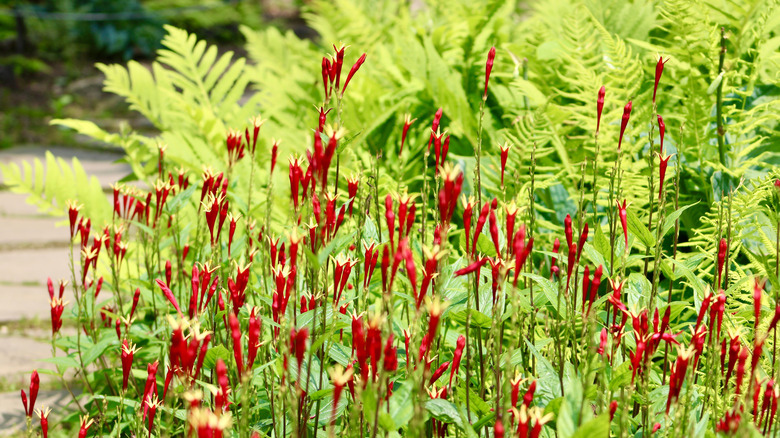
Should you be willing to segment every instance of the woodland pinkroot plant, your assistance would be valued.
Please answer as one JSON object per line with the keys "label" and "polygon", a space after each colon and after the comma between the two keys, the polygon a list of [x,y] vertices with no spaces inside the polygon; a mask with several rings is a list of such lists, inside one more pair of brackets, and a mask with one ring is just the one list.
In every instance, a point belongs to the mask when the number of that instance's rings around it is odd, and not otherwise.
{"label": "woodland pinkroot plant", "polygon": [[[595,74],[579,109],[579,100],[503,114],[495,106],[529,86],[511,45],[496,41],[495,47],[475,46],[480,61],[464,66],[461,76],[412,84],[426,88],[463,81],[472,85],[468,94],[450,101],[433,92],[425,106],[398,107],[372,126],[354,123],[365,104],[380,97],[364,94],[387,54],[369,45],[342,78],[344,64],[355,53],[342,43],[283,70],[305,69],[315,111],[299,109],[306,132],[285,132],[280,115],[265,109],[266,119],[242,117],[227,123],[193,127],[193,135],[207,138],[209,158],[181,156],[181,144],[155,144],[135,171],[148,170],[146,185],[117,184],[105,215],[90,217],[90,204],[67,204],[70,245],[75,251],[68,280],[47,283],[51,311],[52,359],[64,384],[84,391],[70,412],[53,412],[57,418],[69,418],[56,433],[132,436],[394,437],[694,436],[709,431],[739,436],[775,434],[779,428],[775,330],[780,322],[778,249],[771,232],[780,219],[780,198],[775,174],[722,192],[716,202],[679,196],[693,181],[680,176],[693,161],[681,117],[664,104],[679,86],[680,66],[661,57],[641,84],[623,90],[613,78]],[[580,171],[562,169],[551,154],[559,145],[541,138],[558,119],[566,117],[570,136],[587,144],[570,154]],[[21,392],[30,435],[39,380],[35,372],[28,393]],[[693,211],[710,229],[686,227]],[[540,133],[538,146],[523,140],[527,129]],[[40,412],[42,436],[49,434],[48,410]],[[742,214],[748,207],[761,212],[760,220]],[[396,80],[420,79],[399,70]],[[577,123],[579,111],[588,111],[587,123]]]}

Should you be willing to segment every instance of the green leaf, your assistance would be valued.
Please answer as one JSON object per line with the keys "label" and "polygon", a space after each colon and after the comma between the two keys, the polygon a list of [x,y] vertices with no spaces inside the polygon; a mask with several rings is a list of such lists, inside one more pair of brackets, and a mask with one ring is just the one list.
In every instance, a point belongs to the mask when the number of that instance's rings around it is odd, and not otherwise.
{"label": "green leaf", "polygon": [[698,201],[694,203],[680,208],[673,212],[664,220],[664,224],[662,230],[662,236],[665,236],[674,226],[676,221],[681,215],[684,211],[698,204],[700,202]]}
{"label": "green leaf", "polygon": [[641,222],[632,209],[627,209],[627,223],[629,231],[641,241],[645,247],[650,248],[655,247],[655,239],[646,226],[646,225]]}
{"label": "green leaf", "polygon": [[215,366],[218,359],[223,359],[223,361],[229,361],[232,356],[230,352],[222,345],[218,344],[208,350],[204,358],[203,368],[208,369],[214,369]]}
{"label": "green leaf", "polygon": [[[565,307],[562,309],[558,309],[559,296],[557,286],[547,278],[535,274],[527,273],[523,273],[520,275],[531,279],[540,286],[551,306],[557,313],[563,317],[565,317]],[[565,300],[561,299],[562,303]]]}
{"label": "green leaf", "polygon": [[462,427],[462,421],[457,408],[453,403],[447,400],[438,398],[427,401],[425,406],[430,415],[441,422],[449,424],[456,424],[459,428]]}
{"label": "green leaf", "polygon": [[78,361],[76,357],[74,357],[75,352],[74,354],[66,356],[61,356],[39,359],[44,362],[53,363],[59,367],[70,368],[79,368],[80,366]]}
{"label": "green leaf", "polygon": [[389,414],[394,423],[394,428],[398,429],[406,426],[413,416],[413,404],[411,401],[411,392],[412,384],[408,382],[400,383],[400,388],[393,392],[393,394],[390,399],[390,403]]}
{"label": "green leaf", "polygon": [[[477,252],[489,257],[496,257],[496,252],[495,247],[491,239],[484,234],[481,233],[477,239],[477,243],[476,250]],[[466,248],[466,244],[465,233],[460,233],[459,242],[460,247],[463,252],[470,252],[471,248]],[[473,242],[470,238],[469,245],[473,245]]]}
{"label": "green leaf", "polygon": [[632,371],[630,367],[630,362],[625,361],[612,371],[611,376],[609,380],[609,386],[611,391],[617,391],[622,388],[630,384],[631,379]]}
{"label": "green leaf", "polygon": [[489,328],[492,326],[492,319],[486,315],[477,310],[473,308],[471,309],[465,309],[461,311],[452,313],[451,312],[450,316],[452,320],[459,323],[465,327],[466,321],[466,316],[470,313],[471,316],[470,325],[472,327]]}
{"label": "green leaf", "polygon": [[609,413],[605,412],[597,417],[590,420],[576,430],[572,438],[581,438],[604,437],[608,436],[609,430]]}
{"label": "green leaf", "polygon": [[82,359],[84,366],[90,365],[93,362],[99,357],[102,356],[108,347],[115,344],[118,345],[118,341],[112,336],[106,336],[95,344],[88,348],[83,354]]}

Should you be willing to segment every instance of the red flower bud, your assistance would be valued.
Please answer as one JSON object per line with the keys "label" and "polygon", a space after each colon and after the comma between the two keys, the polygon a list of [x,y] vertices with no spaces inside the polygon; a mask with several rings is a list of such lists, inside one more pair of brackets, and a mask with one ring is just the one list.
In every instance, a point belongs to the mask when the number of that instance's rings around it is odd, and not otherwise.
{"label": "red flower bud", "polygon": [[429,138],[428,149],[428,151],[430,151],[430,147],[432,142],[434,138],[434,133],[438,131],[439,126],[443,113],[443,108],[440,107],[436,112],[432,123],[431,134]]}
{"label": "red flower bud", "polygon": [[630,118],[632,107],[632,102],[630,101],[625,105],[621,122],[620,136],[619,137],[618,152],[621,150],[622,142],[627,125]]}
{"label": "red flower bud", "polygon": [[718,278],[718,282],[717,284],[720,288],[722,284],[722,276],[725,259],[728,252],[728,244],[725,238],[722,238],[719,243],[717,259]]}
{"label": "red flower bud", "polygon": [[401,145],[399,149],[399,156],[401,155],[408,131],[412,123],[418,119],[412,119],[410,114],[406,114],[405,116],[403,130],[402,129],[402,134]]}
{"label": "red flower bud", "polygon": [[462,357],[466,342],[466,338],[462,335],[458,337],[456,344],[456,348],[453,355],[452,366],[448,386],[451,386],[454,375],[456,374],[460,365]]}
{"label": "red flower bud", "polygon": [[605,96],[606,91],[604,85],[598,90],[597,105],[597,127],[596,131],[598,134],[600,127],[600,122],[604,104]]}
{"label": "red flower bud", "polygon": [[449,361],[442,363],[434,372],[429,380],[428,384],[431,385],[435,383],[446,371],[450,365]]}
{"label": "red flower bud", "polygon": [[353,76],[359,69],[365,61],[366,57],[366,53],[363,53],[360,57],[355,63],[350,70],[344,84],[344,87],[341,92],[342,97],[350,81]]}
{"label": "red flower bud", "polygon": [[37,411],[38,416],[39,414],[40,420],[41,430],[41,434],[43,438],[48,438],[48,416],[52,410],[49,408],[45,408]]}
{"label": "red flower bud", "polygon": [[624,199],[622,206],[620,204],[618,200],[618,212],[621,223],[624,232],[625,244],[627,250],[628,244],[627,242],[628,238],[627,211],[627,203]]}
{"label": "red flower bud", "polygon": [[495,47],[491,47],[488,54],[486,65],[485,83],[483,96],[483,100],[487,100],[487,94],[489,78],[492,70],[496,53]]}
{"label": "red flower bud", "polygon": [[665,63],[671,58],[667,58],[664,62],[663,57],[659,57],[655,70],[655,78],[653,96],[652,101],[655,106],[656,99],[656,95],[659,82],[662,75],[663,70]]}

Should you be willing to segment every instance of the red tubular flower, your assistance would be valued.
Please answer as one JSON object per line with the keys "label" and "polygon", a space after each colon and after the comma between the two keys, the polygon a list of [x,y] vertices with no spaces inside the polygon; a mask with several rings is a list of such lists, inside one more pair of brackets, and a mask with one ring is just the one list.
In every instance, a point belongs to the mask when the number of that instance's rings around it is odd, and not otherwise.
{"label": "red tubular flower", "polygon": [[[603,266],[599,265],[595,270],[593,279],[590,286],[590,292],[588,308],[586,314],[589,315],[593,304],[598,297],[598,290],[600,285],[601,279],[603,272]],[[667,307],[667,311],[669,310]]]}
{"label": "red tubular flower", "polygon": [[393,203],[392,198],[390,194],[388,194],[385,199],[385,217],[391,249],[395,248],[394,238],[395,224],[395,214],[393,208]]}
{"label": "red tubular flower", "polygon": [[662,155],[664,150],[663,146],[665,130],[665,124],[661,115],[659,114],[657,117],[659,129],[660,141],[660,145],[659,150]]}
{"label": "red tubular flower", "polygon": [[632,108],[632,102],[630,101],[625,105],[624,109],[621,122],[620,136],[619,137],[618,152],[620,152],[624,135],[625,130],[629,121]]}
{"label": "red tubular flower", "polygon": [[431,385],[435,383],[444,373],[448,369],[450,365],[449,361],[442,363],[434,372],[429,380],[428,384]]}
{"label": "red tubular flower", "polygon": [[404,119],[404,124],[402,132],[402,136],[401,143],[398,154],[400,156],[402,152],[403,148],[407,135],[409,129],[412,123],[418,119],[413,119],[411,118],[411,114],[405,114]]}
{"label": "red tubular flower", "polygon": [[128,381],[132,367],[134,353],[139,350],[133,345],[128,343],[127,339],[125,339],[122,344],[121,351],[122,372],[123,378],[123,391],[127,391]]}
{"label": "red tubular flower", "polygon": [[430,151],[430,147],[434,138],[434,133],[437,132],[443,113],[443,108],[440,107],[436,112],[432,123],[431,134],[429,138],[428,149],[428,151]]}
{"label": "red tubular flower", "polygon": [[[551,260],[550,273],[551,271],[551,278],[558,274],[559,270],[558,266],[557,265],[557,257],[553,256]],[[556,238],[554,242],[553,249],[553,253],[557,255],[559,252],[560,246],[560,242],[559,238]]]}
{"label": "red tubular flower", "polygon": [[722,276],[725,259],[728,252],[728,244],[725,238],[722,238],[719,243],[718,253],[717,258],[718,280],[718,288],[720,288],[722,284]]}
{"label": "red tubular flower", "polygon": [[143,419],[145,419],[147,414],[148,409],[145,403],[146,400],[153,395],[157,395],[157,388],[156,373],[160,362],[156,361],[147,365],[147,379],[145,385],[144,392],[142,397],[143,411]]}
{"label": "red tubular flower", "polygon": [[670,58],[663,60],[663,57],[659,57],[655,70],[655,78],[653,96],[652,101],[654,106],[656,102],[656,94],[659,82],[662,75],[663,69],[665,64]]}
{"label": "red tubular flower", "polygon": [[572,219],[569,213],[564,220],[564,227],[565,235],[567,243],[567,248],[571,248],[573,243],[573,236]]}
{"label": "red tubular flower", "polygon": [[586,242],[588,234],[589,229],[587,223],[585,223],[582,231],[581,232],[578,243],[576,262],[579,263],[580,257],[581,257],[581,253],[584,247],[584,243]]}
{"label": "red tubular flower", "polygon": [[335,82],[335,86],[336,90],[339,90],[341,73],[343,66],[343,61],[346,47],[342,44],[338,49],[334,44],[333,46],[335,53],[335,60],[331,62],[330,81]]}
{"label": "red tubular flower", "polygon": [[500,146],[500,162],[501,178],[501,182],[502,188],[504,185],[504,181],[505,169],[508,158],[508,153],[511,145],[507,142]]}
{"label": "red tubular flower", "polygon": [[480,235],[486,221],[487,221],[488,215],[490,211],[490,202],[485,202],[481,209],[476,225],[473,236],[471,252],[472,252],[472,257],[476,256],[476,249],[479,235]]}
{"label": "red tubular flower", "polygon": [[51,320],[52,334],[53,336],[60,331],[62,324],[62,314],[64,310],[65,302],[60,298],[53,297],[50,302],[50,310]]}
{"label": "red tubular flower", "polygon": [[[459,168],[455,167],[448,163],[441,168],[443,183],[442,187],[439,192],[439,209],[441,222],[445,225],[449,224],[455,211],[457,200],[461,193],[464,177]],[[407,235],[412,226],[410,221],[407,231]],[[447,227],[444,227],[446,233]]]}
{"label": "red tubular flower", "polygon": [[451,387],[453,378],[457,372],[459,368],[461,361],[466,342],[466,336],[460,335],[457,340],[456,344],[456,348],[453,355],[452,365],[448,387]]}
{"label": "red tubular flower", "polygon": [[663,194],[665,177],[667,169],[669,159],[671,158],[671,155],[666,156],[662,155],[659,155],[659,177],[660,181],[659,188],[659,200],[661,199]]}
{"label": "red tubular flower", "polygon": [[742,346],[742,348],[738,357],[737,369],[736,380],[736,388],[735,393],[738,397],[741,393],[741,385],[743,378],[745,374],[745,364],[747,359],[749,355],[749,351],[746,346]]}
{"label": "red tubular flower", "polygon": [[86,438],[89,429],[95,421],[92,419],[90,419],[88,415],[84,415],[80,420],[80,429],[78,434],[78,438]]}
{"label": "red tubular flower", "polygon": [[516,216],[519,210],[514,203],[505,206],[506,220],[506,233],[505,235],[507,240],[506,245],[510,254],[513,249],[513,244],[510,244],[509,240],[509,236],[514,236],[514,231]]}
{"label": "red tubular flower", "polygon": [[41,434],[43,438],[48,438],[48,416],[52,410],[49,408],[45,408],[40,410],[36,410],[37,413],[40,419],[41,430]]}
{"label": "red tubular flower", "polygon": [[278,149],[279,141],[275,140],[274,140],[272,145],[271,158],[271,163],[270,172],[272,175],[276,165],[278,154]]}
{"label": "red tubular flower", "polygon": [[605,99],[605,94],[606,90],[603,85],[598,91],[597,104],[597,126],[596,133],[598,133],[600,128],[600,122],[603,108]]}
{"label": "red tubular flower", "polygon": [[609,410],[610,416],[610,421],[612,421],[616,412],[618,406],[618,402],[615,400],[613,400],[610,404]]}
{"label": "red tubular flower", "polygon": [[75,236],[76,226],[78,221],[79,211],[82,206],[77,204],[75,201],[69,201],[67,204],[69,221],[70,237],[72,240]]}
{"label": "red tubular flower", "polygon": [[257,353],[260,344],[261,326],[261,320],[256,314],[258,307],[253,307],[250,312],[248,327],[247,366],[247,371],[251,372]]}
{"label": "red tubular flower", "polygon": [[357,174],[347,178],[348,188],[349,203],[348,209],[350,217],[353,215],[353,207],[355,198],[356,198],[359,186],[359,177]]}
{"label": "red tubular flower", "polygon": [[537,385],[537,381],[533,380],[530,384],[528,388],[523,397],[523,405],[529,408],[533,400]]}
{"label": "red tubular flower", "polygon": [[325,96],[326,101],[329,97],[329,73],[331,68],[331,64],[327,57],[323,57],[321,64],[321,74],[324,88]]}
{"label": "red tubular flower", "polygon": [[156,282],[161,289],[163,293],[170,303],[171,303],[178,313],[180,317],[183,316],[182,312],[177,302],[175,297],[169,287],[161,280],[157,278]]}
{"label": "red tubular flower", "polygon": [[331,372],[331,379],[334,387],[333,400],[333,406],[331,414],[331,425],[335,424],[336,412],[344,387],[352,382],[353,370],[351,364],[344,371],[339,364]]}
{"label": "red tubular flower", "polygon": [[396,371],[398,367],[397,350],[393,344],[393,334],[391,333],[388,338],[385,344],[383,355],[384,356],[383,365],[384,370],[390,372]]}
{"label": "red tubular flower", "polygon": [[502,421],[499,419],[497,419],[494,426],[494,438],[504,438],[505,432],[505,430]]}
{"label": "red tubular flower", "polygon": [[483,100],[487,100],[487,94],[489,78],[492,70],[496,53],[495,47],[491,47],[489,51],[486,63],[485,85],[484,90],[483,96]]}
{"label": "red tubular flower", "polygon": [[631,361],[632,377],[631,382],[633,385],[635,378],[636,374],[638,370],[647,345],[645,340],[641,338],[636,340],[636,351],[633,353],[631,353]]}
{"label": "red tubular flower", "polygon": [[597,354],[602,355],[604,355],[604,352],[607,345],[608,337],[608,332],[606,327],[602,328],[602,329],[600,333],[600,337],[599,346],[597,352]]}
{"label": "red tubular flower", "polygon": [[625,199],[624,200],[622,206],[620,204],[618,200],[618,212],[621,223],[624,232],[625,244],[627,250],[628,246],[627,242],[628,236],[627,213],[627,203]]}
{"label": "red tubular flower", "polygon": [[222,358],[218,358],[215,369],[217,378],[218,389],[214,399],[216,410],[221,413],[225,411],[230,404],[228,400],[229,384],[229,380],[227,374],[227,368]]}
{"label": "red tubular flower", "polygon": [[581,310],[584,315],[585,312],[585,304],[588,299],[589,295],[590,277],[590,273],[589,266],[586,265],[584,269],[582,287],[582,306]]}
{"label": "red tubular flower", "polygon": [[446,305],[442,305],[438,298],[437,298],[430,302],[428,307],[429,317],[427,335],[429,338],[429,346],[431,341],[432,342],[436,335],[441,315],[446,307]]}
{"label": "red tubular flower", "polygon": [[460,276],[469,274],[477,271],[488,262],[488,257],[482,257],[482,258],[470,264],[470,265],[455,272],[455,276]]}
{"label": "red tubular flower", "polygon": [[363,53],[351,68],[345,81],[343,89],[341,91],[341,95],[343,95],[350,81],[353,76],[359,69],[365,61],[366,57],[366,53]]}
{"label": "red tubular flower", "polygon": [[31,418],[33,414],[35,404],[37,397],[40,384],[40,379],[36,369],[32,371],[29,389],[29,405],[28,402],[27,395],[24,390],[21,390],[21,398],[25,409],[25,413],[28,418]]}
{"label": "red tubular flower", "polygon": [[500,254],[499,237],[498,232],[497,219],[495,214],[495,210],[491,209],[489,215],[489,230],[494,246],[497,255]]}
{"label": "red tubular flower", "polygon": [[229,315],[229,323],[233,345],[234,358],[237,366],[238,377],[240,381],[243,373],[243,358],[240,325],[235,314],[231,312]]}
{"label": "red tubular flower", "polygon": [[670,409],[671,403],[678,399],[685,378],[687,373],[688,364],[690,359],[694,352],[690,349],[680,349],[677,359],[672,365],[670,373],[669,390],[666,407],[666,414],[668,415]]}
{"label": "red tubular flower", "polygon": [[309,335],[308,328],[305,327],[299,330],[293,329],[291,332],[291,350],[294,352],[298,368],[298,374],[300,379],[301,366],[303,361],[306,348],[306,343]]}
{"label": "red tubular flower", "polygon": [[565,293],[568,294],[570,283],[571,278],[573,270],[575,263],[575,258],[577,251],[577,247],[575,243],[572,243],[569,248],[569,250],[567,255],[568,259],[567,272],[567,283]]}

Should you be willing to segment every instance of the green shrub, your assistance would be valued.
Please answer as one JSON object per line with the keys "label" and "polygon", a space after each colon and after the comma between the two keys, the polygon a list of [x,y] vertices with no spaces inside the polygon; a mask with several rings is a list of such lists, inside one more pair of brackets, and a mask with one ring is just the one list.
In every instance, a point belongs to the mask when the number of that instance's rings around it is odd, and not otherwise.
{"label": "green shrub", "polygon": [[[346,435],[353,436],[650,436],[657,427],[666,436],[756,435],[776,432],[775,333],[780,317],[780,173],[775,169],[777,89],[772,80],[778,12],[774,5],[731,4],[726,11],[707,3],[602,3],[544,0],[520,17],[514,2],[432,2],[414,13],[394,2],[313,2],[306,18],[325,42],[347,41],[340,85],[360,53],[368,54],[343,95],[323,84],[320,65],[339,58],[329,50],[272,29],[257,33],[245,28],[251,65],[170,26],[155,65],[99,66],[106,74],[106,90],[120,95],[160,131],[154,138],[130,131],[107,133],[89,121],[59,120],[55,123],[122,148],[133,173],[114,189],[113,206],[79,168],[50,158],[44,175],[43,165],[2,168],[6,181],[42,208],[69,217],[71,244],[82,251],[72,264],[68,308],[52,283],[52,359],[64,384],[86,391],[77,408],[64,414],[64,429],[88,426],[82,412],[96,419],[89,433],[114,435],[220,433],[272,436]],[[485,58],[493,45],[496,55],[486,95]],[[61,334],[58,326],[64,311],[77,333]],[[600,86],[606,87],[603,114],[596,106]],[[661,156],[669,165],[661,179]],[[63,377],[75,369],[75,382]]]}

